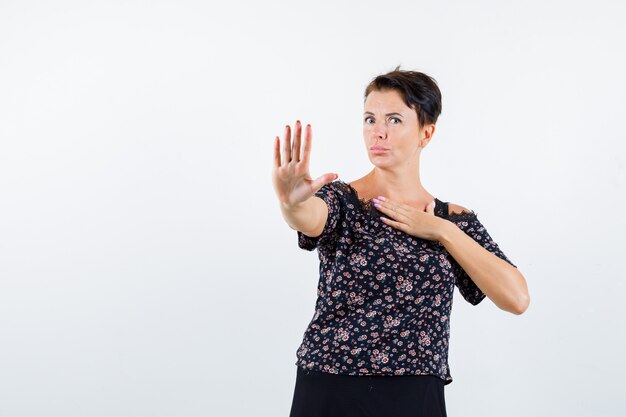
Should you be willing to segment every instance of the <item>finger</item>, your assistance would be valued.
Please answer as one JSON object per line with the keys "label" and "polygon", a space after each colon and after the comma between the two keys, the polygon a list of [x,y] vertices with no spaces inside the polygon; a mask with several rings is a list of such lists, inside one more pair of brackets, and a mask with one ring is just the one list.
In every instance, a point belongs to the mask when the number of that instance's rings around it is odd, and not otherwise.
{"label": "finger", "polygon": [[295,129],[295,133],[294,138],[292,150],[292,157],[293,161],[298,162],[300,161],[300,153],[301,133],[302,129],[301,122],[297,120]]}
{"label": "finger", "polygon": [[395,219],[399,221],[403,221],[408,218],[407,211],[401,208],[396,204],[391,203],[387,200],[383,201],[376,198],[373,198],[372,200],[376,208]]}
{"label": "finger", "polygon": [[393,220],[383,216],[379,217],[383,222],[384,223],[389,225],[397,229],[406,232],[404,233],[408,233],[408,228],[404,223],[396,221]]}
{"label": "finger", "polygon": [[282,166],[284,166],[288,164],[291,160],[291,138],[290,140],[291,133],[291,129],[289,125],[286,125],[285,132],[285,138],[283,144],[283,155]]}
{"label": "finger", "polygon": [[395,212],[400,213],[404,215],[407,215],[413,208],[410,206],[400,203],[392,201],[387,198],[380,196],[379,197],[374,199],[378,201],[378,202],[382,202],[385,207],[387,207]]}
{"label": "finger", "polygon": [[312,129],[310,124],[307,124],[305,131],[304,143],[303,147],[302,158],[301,160],[306,164],[308,164],[311,150],[312,134]]}
{"label": "finger", "polygon": [[320,176],[313,181],[312,185],[316,192],[323,186],[328,183],[338,178],[338,174],[334,173],[328,173]]}
{"label": "finger", "polygon": [[276,136],[274,140],[274,167],[280,167],[281,163],[280,148],[280,140],[279,136]]}
{"label": "finger", "polygon": [[434,200],[429,204],[427,205],[426,210],[427,213],[434,215],[434,210],[436,203],[436,201]]}

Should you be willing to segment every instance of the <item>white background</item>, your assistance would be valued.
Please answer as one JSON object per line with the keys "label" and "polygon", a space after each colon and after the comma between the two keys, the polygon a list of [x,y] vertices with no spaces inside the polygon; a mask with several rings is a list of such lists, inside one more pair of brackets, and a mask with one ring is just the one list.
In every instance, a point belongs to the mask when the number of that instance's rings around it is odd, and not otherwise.
{"label": "white background", "polygon": [[434,196],[475,210],[494,239],[527,278],[532,302],[521,317],[502,311],[487,299],[474,308],[456,290],[451,326],[450,366],[454,382],[445,388],[449,416],[619,416],[624,411],[624,307],[625,185],[626,7],[622,1],[339,2],[110,1],[0,1],[0,417],[52,416],[288,416],[294,388],[296,351],[314,310],[318,273],[317,253],[298,249],[296,232],[283,221],[271,183],[273,139],[297,119],[313,125],[312,177],[336,171],[344,181],[354,181],[372,168],[362,141],[363,89],[375,75],[400,67],[425,72],[436,79],[443,93],[443,108],[433,140],[422,153],[421,182]]}

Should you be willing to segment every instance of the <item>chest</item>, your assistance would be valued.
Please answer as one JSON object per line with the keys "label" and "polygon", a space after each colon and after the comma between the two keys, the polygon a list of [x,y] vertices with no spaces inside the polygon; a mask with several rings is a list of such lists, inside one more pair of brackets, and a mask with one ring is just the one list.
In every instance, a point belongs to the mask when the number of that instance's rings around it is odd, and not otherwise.
{"label": "chest", "polygon": [[345,205],[347,209],[340,223],[340,230],[337,236],[334,263],[347,274],[366,275],[392,277],[403,276],[408,277],[445,276],[452,267],[448,253],[439,242],[422,239],[410,235],[383,222],[379,218],[382,214],[372,207],[357,206],[356,202]]}

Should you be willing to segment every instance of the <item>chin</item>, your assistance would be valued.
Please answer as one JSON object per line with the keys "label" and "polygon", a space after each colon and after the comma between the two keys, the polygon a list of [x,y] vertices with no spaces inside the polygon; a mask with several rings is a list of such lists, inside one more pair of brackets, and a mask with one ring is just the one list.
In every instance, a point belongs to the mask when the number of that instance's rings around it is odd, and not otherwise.
{"label": "chin", "polygon": [[374,158],[370,157],[369,159],[372,164],[373,165],[377,167],[382,168],[390,167],[395,165],[393,160],[388,158],[385,158],[385,160],[382,160],[382,158],[378,158],[374,157]]}

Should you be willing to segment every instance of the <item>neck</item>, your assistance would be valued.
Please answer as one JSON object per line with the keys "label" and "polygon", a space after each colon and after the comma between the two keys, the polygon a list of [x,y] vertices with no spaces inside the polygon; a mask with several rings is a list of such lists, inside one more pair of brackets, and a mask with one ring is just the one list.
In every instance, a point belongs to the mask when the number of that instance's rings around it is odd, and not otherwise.
{"label": "neck", "polygon": [[426,204],[435,198],[420,183],[419,167],[412,167],[404,172],[392,171],[375,167],[366,177],[372,190],[379,195],[385,196],[393,200],[403,203],[411,203]]}

